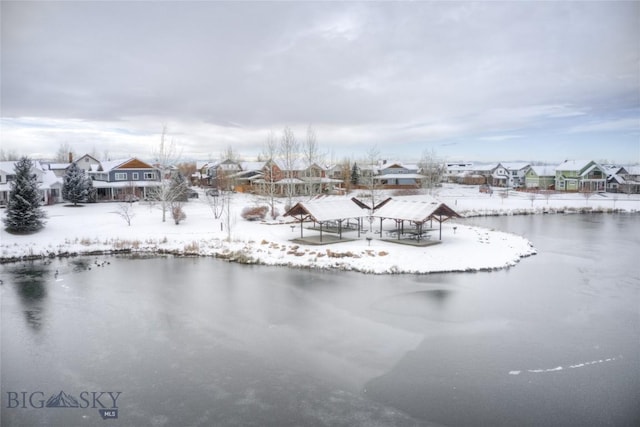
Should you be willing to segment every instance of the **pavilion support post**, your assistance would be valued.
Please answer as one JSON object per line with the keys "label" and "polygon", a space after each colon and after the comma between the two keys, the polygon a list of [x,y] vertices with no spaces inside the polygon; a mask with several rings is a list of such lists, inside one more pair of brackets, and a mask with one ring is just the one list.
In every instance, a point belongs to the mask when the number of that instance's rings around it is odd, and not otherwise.
{"label": "pavilion support post", "polygon": [[339,238],[341,241],[342,237],[342,221],[344,220],[338,220],[338,224]]}
{"label": "pavilion support post", "polygon": [[320,229],[320,241],[322,244],[322,239],[323,223],[321,222],[319,223]]}
{"label": "pavilion support post", "polygon": [[303,219],[301,215],[300,222],[300,237],[302,240],[303,236]]}
{"label": "pavilion support post", "polygon": [[358,238],[360,238],[361,234],[361,218],[357,218],[358,235]]}
{"label": "pavilion support post", "polygon": [[382,236],[383,223],[383,219],[381,216],[380,221],[380,236]]}
{"label": "pavilion support post", "polygon": [[442,214],[440,214],[439,217],[439,240],[442,240]]}

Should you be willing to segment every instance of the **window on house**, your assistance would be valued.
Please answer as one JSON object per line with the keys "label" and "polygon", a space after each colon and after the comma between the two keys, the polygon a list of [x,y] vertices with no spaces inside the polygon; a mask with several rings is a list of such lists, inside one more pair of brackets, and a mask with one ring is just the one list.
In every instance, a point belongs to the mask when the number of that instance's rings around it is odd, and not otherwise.
{"label": "window on house", "polygon": [[138,180],[139,178],[139,174],[137,172],[133,172],[135,173],[132,173],[132,179],[134,180]]}
{"label": "window on house", "polygon": [[144,172],[144,179],[147,180],[153,180],[157,177],[156,176],[155,172]]}
{"label": "window on house", "polygon": [[118,180],[127,180],[127,174],[125,173],[115,173],[115,179]]}

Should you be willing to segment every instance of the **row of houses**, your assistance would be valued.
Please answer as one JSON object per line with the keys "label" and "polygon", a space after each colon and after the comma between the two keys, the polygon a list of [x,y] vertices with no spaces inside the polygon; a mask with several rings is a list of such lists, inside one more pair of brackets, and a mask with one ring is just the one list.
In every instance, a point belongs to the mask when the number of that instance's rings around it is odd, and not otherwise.
{"label": "row of houses", "polygon": [[570,192],[620,192],[632,194],[640,194],[640,166],[602,165],[592,160],[567,160],[556,166],[550,165],[532,165],[528,163],[500,163],[475,165],[471,163],[447,163],[445,181],[449,182],[474,185],[486,184],[499,187],[550,190]]}
{"label": "row of houses", "polygon": [[[190,179],[193,185],[245,192],[263,193],[272,191],[276,194],[312,195],[343,190],[347,182],[356,187],[374,183],[379,188],[393,189],[422,187],[434,174],[413,163],[382,160],[374,164],[324,166],[315,162],[307,162],[299,159],[286,165],[282,161],[274,160],[247,162],[226,159],[219,161],[196,162],[196,171]],[[486,184],[499,187],[535,189],[573,192],[578,191],[640,193],[640,166],[601,165],[593,160],[567,160],[556,166],[541,166],[524,163],[513,163],[503,162],[494,164],[448,163],[436,172],[437,180],[472,185]],[[44,203],[49,204],[61,202],[62,180],[72,161],[85,171],[92,181],[97,201],[112,201],[125,200],[130,197],[147,198],[172,172],[172,168],[162,168],[134,157],[125,159],[101,161],[87,154],[75,160],[71,158],[65,163],[54,163],[34,162],[34,173],[40,185]],[[10,182],[14,179],[14,162],[0,162],[0,205],[8,201]]]}
{"label": "row of houses", "polygon": [[[96,201],[108,201],[131,200],[131,198],[144,198],[149,196],[160,184],[162,177],[160,169],[134,157],[118,160],[100,161],[87,154],[74,161],[70,159],[91,178],[95,193]],[[47,163],[34,161],[33,173],[35,176],[42,194],[42,199],[45,204],[62,203],[62,192],[63,178],[71,163]],[[6,204],[10,190],[10,184],[15,178],[14,166],[16,162],[0,162],[0,204]]]}
{"label": "row of houses", "polygon": [[389,188],[412,188],[421,187],[427,177],[417,164],[382,160],[375,164],[354,164],[358,178],[355,181],[352,175],[354,169],[341,164],[326,166],[316,163],[298,159],[287,165],[279,160],[270,160],[259,162],[245,162],[226,159],[221,161],[198,162],[192,180],[193,185],[208,186],[239,191],[260,191],[264,186],[273,184],[278,188],[277,193],[283,193],[287,187],[293,186],[296,194],[315,194],[332,191],[340,191],[348,181],[355,186],[364,186],[371,182],[380,187]]}

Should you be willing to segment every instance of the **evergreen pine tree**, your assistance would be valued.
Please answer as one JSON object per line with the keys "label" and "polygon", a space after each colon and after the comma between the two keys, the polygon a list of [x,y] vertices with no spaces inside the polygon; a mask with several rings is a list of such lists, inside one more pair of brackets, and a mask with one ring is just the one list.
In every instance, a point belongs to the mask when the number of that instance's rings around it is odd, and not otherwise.
{"label": "evergreen pine tree", "polygon": [[38,184],[36,176],[33,173],[33,163],[28,157],[22,157],[16,163],[14,167],[15,173],[15,180],[11,182],[11,189],[7,205],[5,218],[3,220],[7,230],[11,232],[32,232],[43,228],[45,223],[44,219],[46,216],[41,207],[41,196],[38,190]]}
{"label": "evergreen pine tree", "polygon": [[93,185],[93,180],[88,176],[86,177],[87,185],[87,202],[91,203],[95,203],[97,200],[97,190]]}
{"label": "evergreen pine tree", "polygon": [[356,163],[354,163],[352,168],[351,175],[351,183],[354,185],[358,185],[359,183],[360,178],[359,169]]}
{"label": "evergreen pine tree", "polygon": [[84,171],[77,166],[76,163],[71,163],[65,174],[63,181],[62,194],[63,199],[73,203],[75,207],[78,202],[82,202],[87,200],[89,193],[89,180]]}

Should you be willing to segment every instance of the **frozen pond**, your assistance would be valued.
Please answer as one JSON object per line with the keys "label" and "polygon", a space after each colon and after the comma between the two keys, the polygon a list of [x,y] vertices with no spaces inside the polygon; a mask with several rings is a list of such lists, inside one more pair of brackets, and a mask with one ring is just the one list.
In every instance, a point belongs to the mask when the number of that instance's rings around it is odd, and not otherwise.
{"label": "frozen pond", "polygon": [[1,354],[2,426],[44,425],[201,426],[345,426],[480,425],[531,426],[640,425],[640,374],[640,215],[541,215],[467,220],[475,224],[525,235],[539,251],[510,270],[481,273],[382,276],[237,265],[207,258],[150,258],[89,257],[1,266],[2,340]]}

